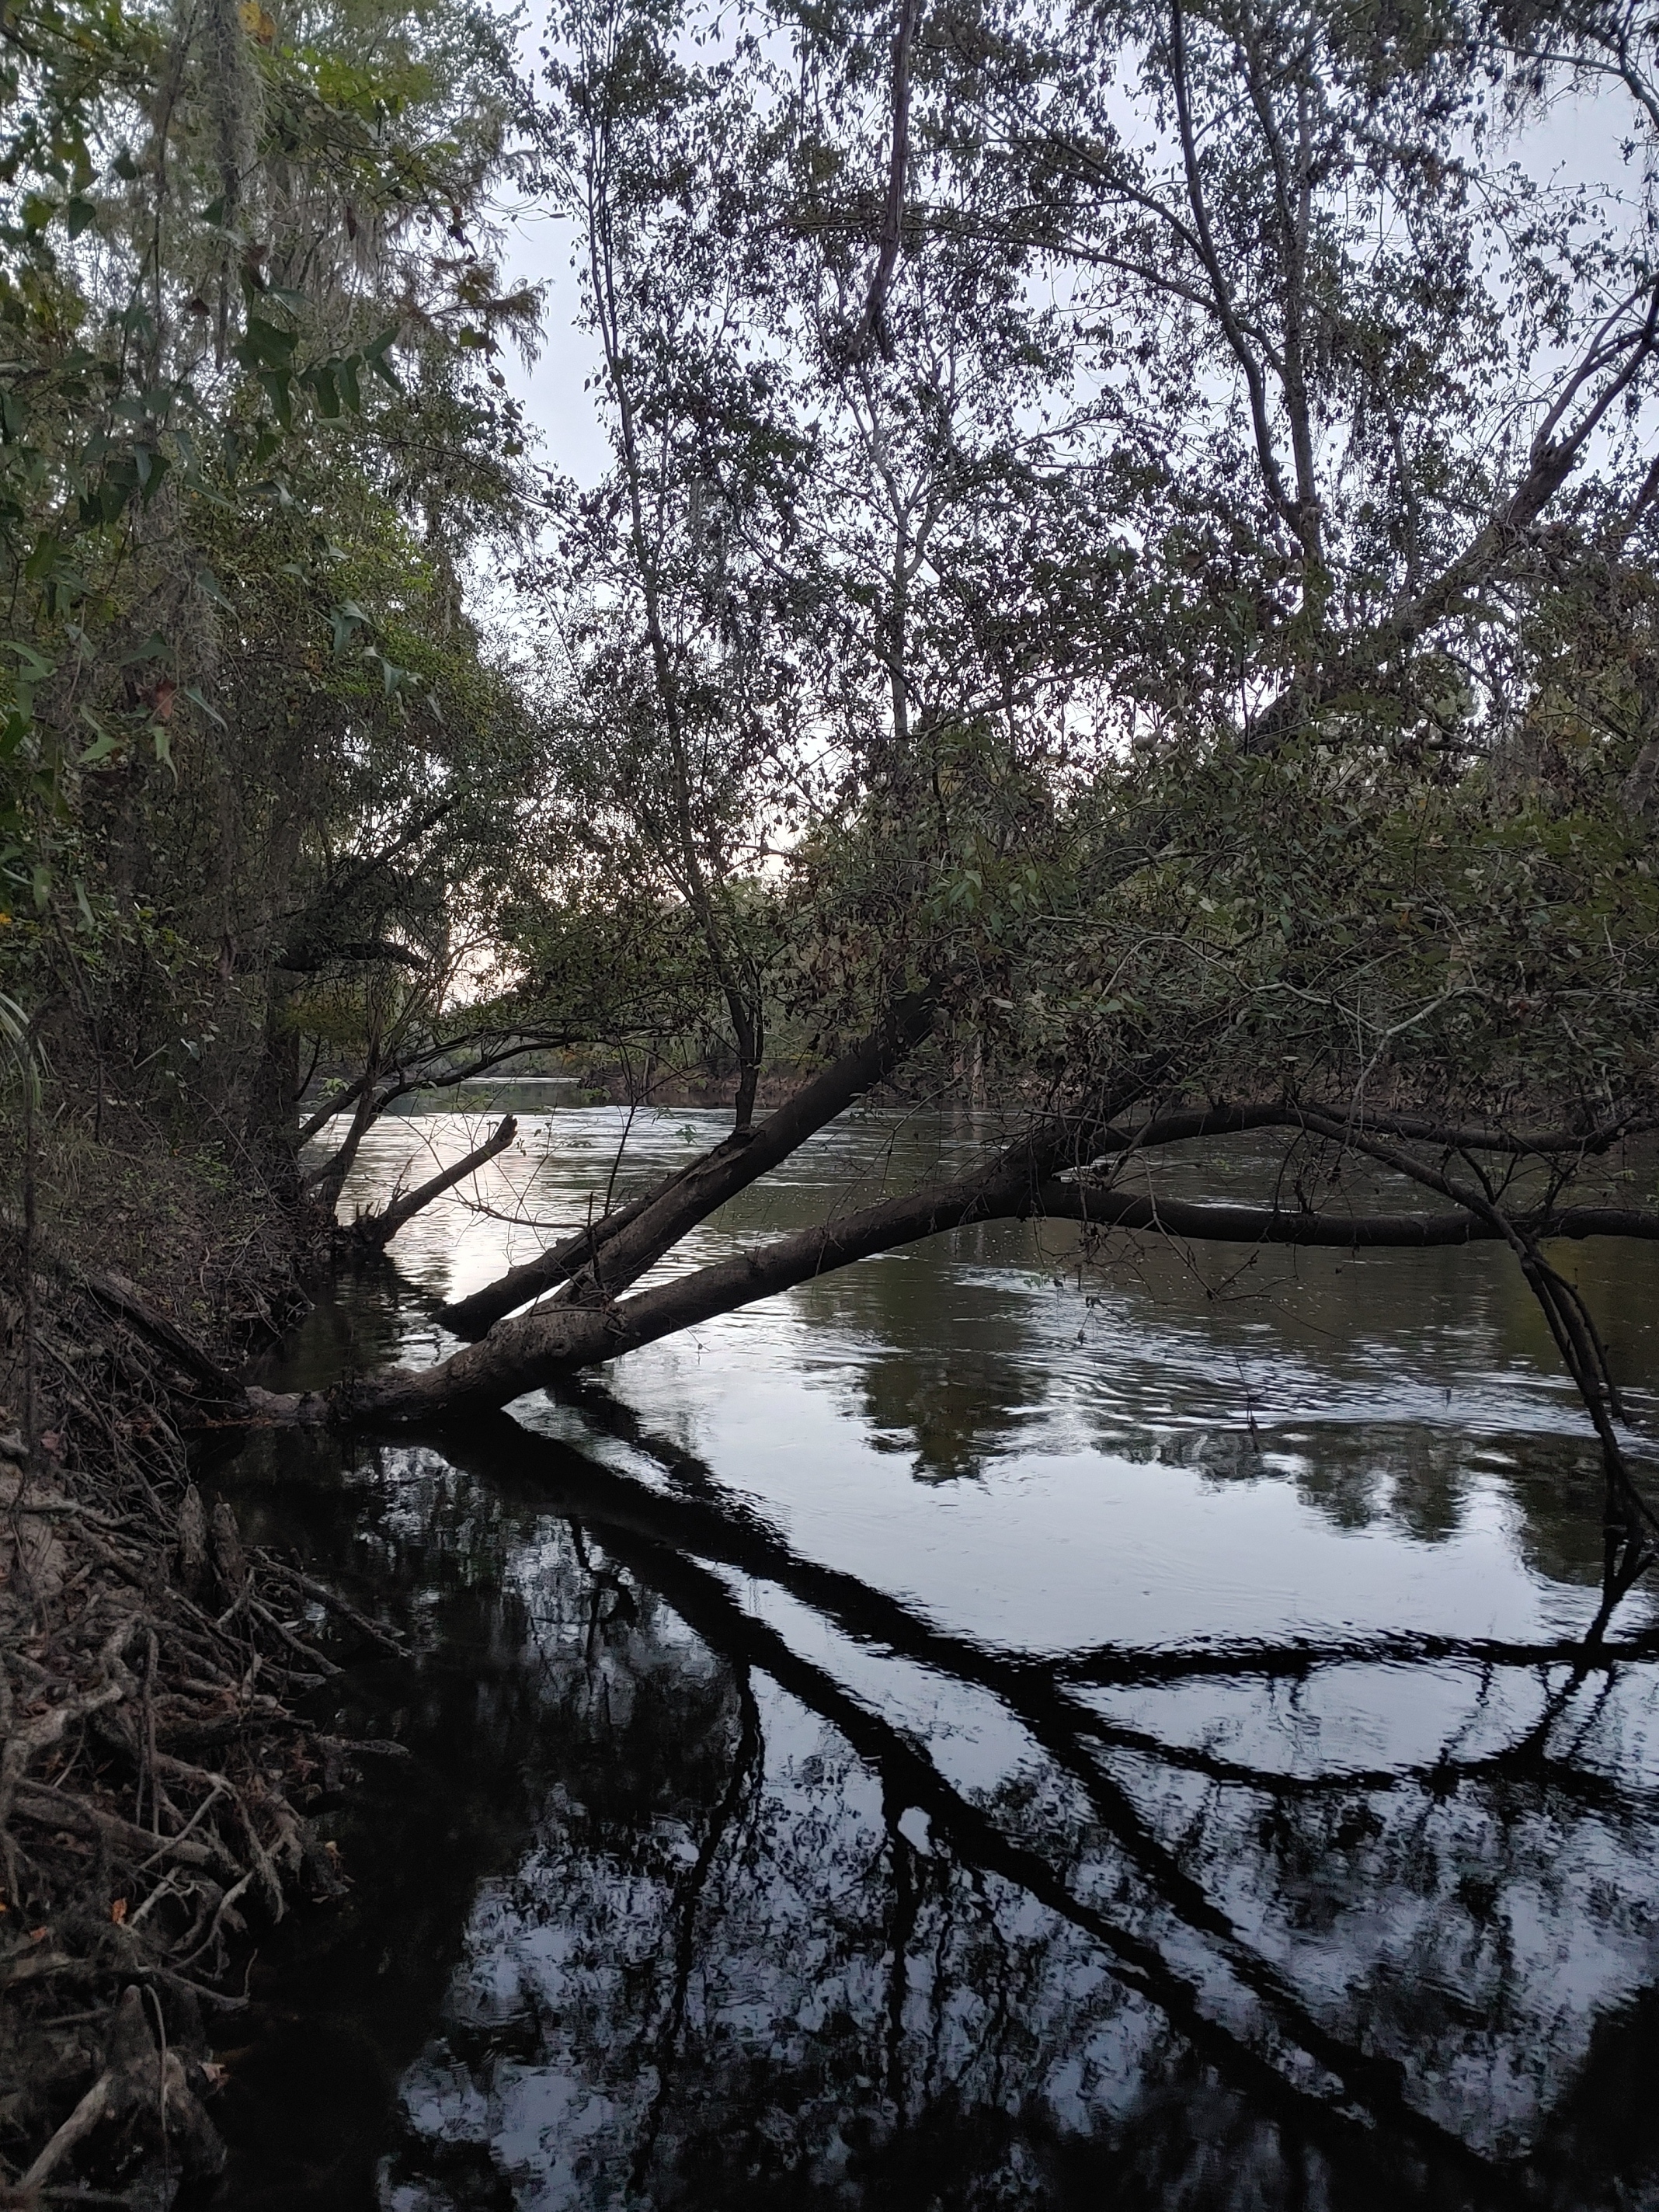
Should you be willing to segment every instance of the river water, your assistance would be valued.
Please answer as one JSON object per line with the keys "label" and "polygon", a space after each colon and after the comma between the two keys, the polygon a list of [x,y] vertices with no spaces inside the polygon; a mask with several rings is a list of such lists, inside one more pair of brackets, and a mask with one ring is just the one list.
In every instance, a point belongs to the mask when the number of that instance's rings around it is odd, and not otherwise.
{"label": "river water", "polygon": [[[235,2206],[451,2212],[563,2208],[1198,2208],[1659,2204],[1658,1626],[1644,1591],[1626,1600],[1601,1650],[1573,1658],[1599,1600],[1601,1491],[1586,1425],[1509,1259],[1496,1249],[1352,1256],[1140,1249],[1084,1271],[1069,1230],[978,1229],[864,1264],[634,1356],[576,1389],[416,1442],[264,1435],[203,1466],[254,1539],[288,1547],[409,1634],[413,1656],[368,1656],[319,1705],[328,1726],[402,1746],[319,1810],[356,1885],[344,1905],[298,1913],[263,1942],[220,2101]],[[624,1190],[721,1133],[719,1115],[559,1107],[550,1086],[499,1089],[521,1115],[519,1147],[405,1230],[387,1267],[318,1306],[270,1375],[295,1387],[447,1348],[434,1310],[574,1221],[626,1140]],[[686,1267],[961,1159],[983,1130],[875,1111],[841,1124],[701,1231],[673,1264]],[[1659,1255],[1589,1246],[1571,1255],[1643,1424],[1659,1402]],[[368,1141],[343,1205],[367,1204],[477,1141],[477,1115],[388,1121]],[[1252,1187],[1250,1161],[1183,1164],[1168,1187],[1218,1194]]]}

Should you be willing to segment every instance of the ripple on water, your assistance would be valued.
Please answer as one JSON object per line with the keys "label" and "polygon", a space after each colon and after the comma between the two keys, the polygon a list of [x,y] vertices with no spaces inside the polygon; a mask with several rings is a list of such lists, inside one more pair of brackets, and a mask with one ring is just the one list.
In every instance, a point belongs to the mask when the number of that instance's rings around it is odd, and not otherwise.
{"label": "ripple on water", "polygon": [[[385,2208],[1138,2205],[1176,2209],[1472,2203],[1501,2184],[1492,2161],[1524,2158],[1531,2200],[1559,2209],[1659,2203],[1659,2121],[1638,2082],[1659,2034],[1659,1731],[1649,1599],[1629,1600],[1606,1653],[1574,1665],[1601,1567],[1599,1479],[1591,1440],[1502,1252],[1192,1255],[1154,1247],[1081,1277],[1070,1232],[996,1226],[870,1261],[639,1354],[564,1397],[419,1447],[262,1438],[214,1472],[264,1537],[293,1541],[420,1628],[422,1659],[348,1686],[363,1733],[400,1732],[415,1756],[332,1814],[360,1887],[332,1930],[297,1927],[262,1951],[250,2048],[227,2100],[240,2203]],[[617,1109],[524,1111],[520,1148],[413,1224],[397,1249],[402,1282],[346,1285],[292,1348],[291,1374],[443,1348],[432,1310],[574,1221],[624,1134]],[[968,1155],[974,1130],[872,1112],[832,1131],[688,1242],[680,1269]],[[1656,1254],[1575,1254],[1639,1414],[1655,1404]],[[471,1142],[476,1124],[447,1114],[379,1126],[357,1162],[347,1207]],[[661,1171],[716,1131],[715,1115],[636,1115],[621,1182]]]}

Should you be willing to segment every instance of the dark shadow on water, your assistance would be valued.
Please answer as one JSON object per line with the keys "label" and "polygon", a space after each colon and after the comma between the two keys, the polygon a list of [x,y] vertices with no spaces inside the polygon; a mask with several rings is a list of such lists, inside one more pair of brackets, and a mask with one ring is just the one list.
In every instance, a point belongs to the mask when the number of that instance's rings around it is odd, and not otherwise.
{"label": "dark shadow on water", "polygon": [[[1659,2211],[1659,2108],[1649,2085],[1659,2014],[1659,1652],[1650,1599],[1632,1595],[1595,1653],[1577,1645],[1604,1567],[1600,1473],[1503,1255],[1223,1256],[1204,1278],[1172,1247],[1127,1253],[1085,1286],[1066,1233],[1001,1226],[825,1278],[796,1294],[800,1334],[736,1332],[704,1376],[584,1383],[553,1408],[378,1447],[266,1435],[201,1468],[235,1498],[247,1537],[287,1548],[408,1632],[412,1658],[360,1651],[318,1705],[318,1727],[405,1746],[314,1806],[357,1884],[345,1903],[264,1932],[220,2109],[234,2160],[220,2203],[263,2212],[977,2212],[1036,2206],[1187,2212]],[[1564,1628],[1521,1642],[1461,1632],[1462,1583],[1435,1632],[1335,1634],[1269,1627],[1141,1649],[1121,1640],[1045,1653],[988,1640],[970,1566],[937,1618],[910,1597],[910,1560],[850,1571],[797,1544],[767,1487],[769,1431],[729,1456],[708,1407],[748,1395],[800,1418],[817,1480],[863,1451],[943,1513],[990,1492],[1001,1464],[1091,1454],[1170,1475],[1170,1496],[1294,1501],[1319,1531],[1363,1537],[1388,1599],[1483,1512]],[[271,1379],[311,1388],[432,1345],[459,1218],[429,1224],[416,1285],[388,1265],[346,1281],[308,1317]],[[742,1201],[708,1238],[797,1225],[943,1138],[874,1119],[803,1153],[780,1190]],[[1589,1246],[1572,1256],[1640,1395],[1659,1385],[1659,1253],[1609,1265]],[[556,1116],[535,1202],[568,1207],[615,1145],[614,1116]],[[1064,1509],[1037,1503],[1036,1536],[1065,1545]],[[652,1123],[653,1165],[684,1152],[669,1125]],[[1103,1570],[1123,1532],[1102,1522],[1089,1534]]]}
{"label": "dark shadow on water", "polygon": [[[220,2115],[235,2155],[222,2203],[265,2212],[457,2212],[517,2205],[626,2208],[1126,2206],[1209,2212],[1278,2206],[1642,2205],[1659,2197],[1659,2148],[1640,2074],[1656,2001],[1634,1969],[1652,1956],[1652,1794],[1620,1770],[1618,1741],[1644,1726],[1656,1672],[1648,1638],[1615,1636],[1587,1672],[1565,1647],[1508,1648],[1445,1638],[1034,1661],[944,1629],[897,1598],[807,1559],[684,1451],[659,1450],[668,1486],[654,1486],[499,1417],[441,1438],[344,1453],[325,1438],[262,1437],[216,1469],[252,1540],[291,1547],[409,1632],[419,1656],[356,1664],[317,1717],[341,1734],[398,1737],[410,1758],[366,1761],[362,1789],[319,1804],[359,1886],[343,1906],[300,1916],[264,1940]],[[1308,1764],[1283,1756],[1277,1701],[1373,1675],[1467,1684],[1469,1713],[1430,1754]],[[1560,1950],[1627,1948],[1626,1995],[1569,2033],[1527,1914]],[[1199,1686],[1267,1703],[1225,1741],[1165,1726],[1161,1700]],[[1023,1755],[976,1778],[951,1747],[982,1705],[1020,1734]],[[589,1389],[588,1418],[641,1452],[654,1447],[639,1417]]]}

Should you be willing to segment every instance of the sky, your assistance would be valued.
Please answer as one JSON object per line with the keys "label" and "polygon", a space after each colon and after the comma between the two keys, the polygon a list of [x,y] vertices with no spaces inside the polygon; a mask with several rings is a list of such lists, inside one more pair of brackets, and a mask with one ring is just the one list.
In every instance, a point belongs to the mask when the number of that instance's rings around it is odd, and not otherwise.
{"label": "sky", "polygon": [[[499,363],[539,441],[538,458],[588,489],[606,471],[610,453],[591,388],[583,388],[600,368],[599,348],[592,335],[578,328],[579,286],[571,256],[579,241],[574,225],[544,204],[527,202],[505,211],[504,274],[511,283],[531,282],[547,288],[540,350],[533,364],[512,353]],[[1631,192],[1634,181],[1622,150],[1632,111],[1622,95],[1595,95],[1562,96],[1516,136],[1512,154],[1532,173],[1619,195]],[[526,28],[521,40],[520,58],[526,73],[533,70],[543,33]]]}
{"label": "sky", "polygon": [[579,283],[570,259],[576,236],[574,225],[532,204],[509,216],[504,273],[510,283],[535,283],[547,288],[540,353],[530,366],[514,351],[499,362],[509,389],[523,404],[527,420],[541,437],[541,459],[589,488],[604,473],[609,459],[608,448],[594,404],[594,393],[583,385],[598,372],[602,356],[596,338],[576,326]]}

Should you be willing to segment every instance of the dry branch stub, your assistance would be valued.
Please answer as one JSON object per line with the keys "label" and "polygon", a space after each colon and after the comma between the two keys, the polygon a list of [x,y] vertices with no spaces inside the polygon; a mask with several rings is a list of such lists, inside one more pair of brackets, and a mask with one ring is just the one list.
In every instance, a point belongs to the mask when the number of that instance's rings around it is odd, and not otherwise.
{"label": "dry branch stub", "polygon": [[365,1251],[384,1250],[410,1219],[507,1149],[517,1138],[518,1126],[516,1116],[506,1115],[489,1138],[450,1166],[379,1210],[359,1214],[348,1234]]}

